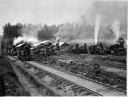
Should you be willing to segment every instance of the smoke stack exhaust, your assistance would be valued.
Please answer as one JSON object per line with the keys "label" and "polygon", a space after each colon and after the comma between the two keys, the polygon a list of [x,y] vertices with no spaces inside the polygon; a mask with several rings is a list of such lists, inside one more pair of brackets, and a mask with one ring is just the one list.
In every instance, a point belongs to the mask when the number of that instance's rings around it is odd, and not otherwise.
{"label": "smoke stack exhaust", "polygon": [[120,22],[117,20],[115,20],[112,25],[112,29],[114,33],[115,37],[113,42],[115,43],[119,38],[120,34]]}
{"label": "smoke stack exhaust", "polygon": [[100,28],[101,19],[101,15],[97,15],[96,14],[95,23],[94,35],[95,45],[96,45],[98,41],[98,37]]}

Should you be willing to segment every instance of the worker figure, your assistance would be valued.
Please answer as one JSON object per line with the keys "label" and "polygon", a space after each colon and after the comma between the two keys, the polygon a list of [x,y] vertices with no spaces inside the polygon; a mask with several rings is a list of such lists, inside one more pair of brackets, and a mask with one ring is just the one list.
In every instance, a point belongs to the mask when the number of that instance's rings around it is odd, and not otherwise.
{"label": "worker figure", "polygon": [[101,69],[99,64],[96,63],[93,65],[95,74],[98,75],[101,73]]}
{"label": "worker figure", "polygon": [[76,63],[72,61],[68,64],[71,66],[70,70],[71,68],[71,72],[76,73],[78,73],[78,68],[77,70]]}
{"label": "worker figure", "polygon": [[56,49],[58,53],[59,56],[60,54],[60,50],[59,41],[57,41],[56,45]]}
{"label": "worker figure", "polygon": [[75,45],[75,49],[74,53],[78,54],[79,52],[79,44],[77,44]]}
{"label": "worker figure", "polygon": [[47,48],[46,46],[46,56],[49,56],[50,55],[49,50],[48,46]]}
{"label": "worker figure", "polygon": [[59,42],[57,42],[56,45],[57,50],[59,51],[60,49]]}
{"label": "worker figure", "polygon": [[88,53],[88,49],[86,43],[84,43],[84,53]]}

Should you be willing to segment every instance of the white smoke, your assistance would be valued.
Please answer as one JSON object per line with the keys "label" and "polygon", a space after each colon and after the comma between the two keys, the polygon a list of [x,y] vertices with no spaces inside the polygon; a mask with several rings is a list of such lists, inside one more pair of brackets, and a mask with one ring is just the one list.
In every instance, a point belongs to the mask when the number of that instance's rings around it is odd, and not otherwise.
{"label": "white smoke", "polygon": [[99,29],[100,31],[100,26],[101,22],[100,24],[101,20],[101,15],[96,15],[95,21],[95,25],[94,34],[95,43],[96,45],[98,41]]}
{"label": "white smoke", "polygon": [[76,26],[72,24],[68,23],[67,23],[63,25],[59,28],[59,30],[55,35],[56,39],[58,40],[65,41],[69,41],[73,39],[75,35]]}
{"label": "white smoke", "polygon": [[118,20],[114,20],[114,21],[111,27],[113,27],[111,29],[113,30],[115,37],[113,41],[114,43],[118,40],[121,33],[119,32],[121,32],[120,29],[120,22]]}
{"label": "white smoke", "polygon": [[32,44],[40,42],[40,40],[38,40],[38,35],[39,31],[43,28],[42,27],[38,25],[39,26],[27,25],[29,26],[25,26],[20,29],[20,31],[22,35],[22,36],[17,37],[19,38],[14,38],[13,46],[14,45],[15,45],[23,41],[24,42],[32,43]]}
{"label": "white smoke", "polygon": [[19,36],[18,38],[14,38],[13,45],[15,45],[23,41],[24,40],[23,37]]}
{"label": "white smoke", "polygon": [[[67,24],[60,28],[59,32],[56,34],[59,34],[61,39],[69,41],[69,40],[73,41],[74,40],[85,40],[89,41],[91,40],[95,42],[95,45],[99,40],[100,42],[105,41],[107,43],[112,43],[112,41],[116,41],[122,34],[122,32],[125,36],[126,39],[127,27],[127,2],[123,1],[111,1],[113,2],[107,1],[94,1],[94,2],[91,7],[89,7],[87,11],[82,15],[81,20],[82,21],[75,25],[78,25],[76,26],[71,26],[74,24],[67,25]],[[112,25],[112,28],[109,27]],[[112,30],[112,31],[110,30],[111,28]]]}

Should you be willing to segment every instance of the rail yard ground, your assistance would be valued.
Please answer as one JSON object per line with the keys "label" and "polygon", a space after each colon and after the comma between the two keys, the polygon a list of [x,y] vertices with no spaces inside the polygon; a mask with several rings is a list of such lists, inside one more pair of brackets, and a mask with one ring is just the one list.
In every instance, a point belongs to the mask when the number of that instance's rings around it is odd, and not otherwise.
{"label": "rail yard ground", "polygon": [[[81,54],[60,53],[60,54],[48,56],[46,57],[39,55],[33,54],[32,56],[32,60],[30,61],[18,61],[17,57],[12,57],[15,59],[8,62],[13,63],[12,66],[16,67],[12,69],[14,69],[18,68],[17,71],[24,72],[28,79],[33,80],[35,86],[34,86],[36,90],[33,90],[35,94],[31,94],[29,90],[30,95],[36,95],[37,93],[44,96],[53,96],[57,95],[66,96],[83,96],[90,95],[88,96],[101,95],[110,95],[108,96],[115,95],[126,95],[126,81],[127,77],[126,70],[127,72],[126,65],[126,56],[121,56],[105,55],[101,55]],[[72,82],[73,80],[74,79],[66,78],[66,76],[61,74],[56,76],[53,71],[49,72],[53,69],[53,70],[57,70],[57,72],[64,72],[67,76],[68,78],[68,75],[74,77],[79,78],[83,81],[92,82],[93,87],[95,87],[95,89],[90,87],[91,86],[86,86],[86,84],[82,85],[85,87],[80,86],[82,82],[77,83],[77,81]],[[98,64],[100,67],[100,73],[96,74],[95,73],[94,64]],[[2,63],[5,64],[5,61],[7,65],[7,61],[1,57]],[[49,68],[49,71],[46,70],[41,66],[46,66],[46,68]],[[17,80],[13,80],[18,82],[16,83],[20,83],[19,82],[16,76],[15,76]],[[102,88],[102,86],[108,87],[110,88],[104,89],[106,88]],[[40,64],[39,65],[34,65],[34,63]],[[95,86],[96,84],[100,85],[96,87]],[[25,94],[21,94],[21,95],[29,95],[24,93]],[[0,67],[5,68],[3,65]],[[10,69],[12,65],[9,65]],[[19,91],[26,91],[22,88],[23,90]],[[8,95],[13,95],[11,94],[5,94]],[[15,95],[20,95],[20,94],[14,94]],[[15,69],[14,71],[17,73]],[[21,86],[21,85],[22,84],[18,85]],[[110,90],[109,91],[109,92],[106,91]],[[16,91],[15,91],[13,92],[18,92]],[[73,88],[75,87],[76,89]]]}
{"label": "rail yard ground", "polygon": [[18,78],[12,68],[10,64],[4,56],[0,56],[0,77],[1,75],[0,82],[0,96],[29,96],[30,95],[24,88],[21,84]]}
{"label": "rail yard ground", "polygon": [[[64,54],[60,55],[56,55],[48,57],[49,58],[43,58],[42,56],[42,60],[38,60],[40,59],[39,57],[37,62],[42,63],[43,63],[50,66],[54,68],[56,68],[60,70],[65,70],[67,72],[74,73],[72,74],[78,75],[82,77],[86,77],[100,82],[103,83],[111,85],[113,87],[117,87],[121,89],[126,90],[126,57],[122,56],[121,58],[121,56],[103,55],[102,56],[100,55],[81,54],[71,55],[73,54],[71,54]],[[94,71],[93,66],[94,64],[98,64],[100,67],[101,71],[102,72],[97,75],[93,74],[95,73],[95,69]],[[36,60],[36,57],[32,59]]]}

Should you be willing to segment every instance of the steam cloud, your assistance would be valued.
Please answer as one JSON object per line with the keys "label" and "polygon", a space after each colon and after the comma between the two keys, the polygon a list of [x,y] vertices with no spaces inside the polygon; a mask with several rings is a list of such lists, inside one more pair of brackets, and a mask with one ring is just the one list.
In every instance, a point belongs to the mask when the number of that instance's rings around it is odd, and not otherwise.
{"label": "steam cloud", "polygon": [[[81,40],[82,39],[86,41],[84,42],[88,42],[92,41],[96,44],[99,41],[106,41],[110,43],[114,41],[115,42],[120,36],[124,36],[124,37],[126,41],[127,27],[127,1],[95,1],[89,8],[84,15],[81,16],[81,23],[71,24],[65,24],[61,27],[60,28],[58,32],[55,36],[58,38],[60,38],[60,40],[69,41]],[[73,26],[74,25],[76,26]]]}
{"label": "steam cloud", "polygon": [[[125,1],[95,1],[86,11],[84,15],[81,16],[81,21],[80,21],[77,23],[66,23],[59,27],[59,31],[55,34],[56,39],[60,39],[62,41],[66,41],[70,42],[78,40],[78,41],[82,42],[83,39],[83,42],[97,44],[98,41],[102,41],[111,43],[116,41],[120,36],[123,36],[125,39],[126,41],[127,37],[127,2]],[[33,43],[41,41],[39,39],[43,37],[43,39],[52,38],[54,34],[48,33],[47,28],[48,27],[44,27],[46,29],[42,30],[43,28],[42,26],[38,25],[39,26],[25,26],[20,30],[22,34],[22,37],[18,37],[17,39],[14,39],[14,44],[15,44],[20,41],[24,41]]]}
{"label": "steam cloud", "polygon": [[50,26],[44,25],[45,26],[39,25],[34,25],[28,24],[30,25],[25,25],[19,30],[22,36],[18,36],[20,37],[14,39],[13,45],[15,45],[20,42],[27,42],[33,44],[37,43],[41,41],[47,40],[51,40],[55,38],[54,37],[53,34],[57,32],[58,31],[58,27],[54,25]]}
{"label": "steam cloud", "polygon": [[113,42],[117,42],[116,41],[119,37],[121,33],[119,32],[121,32],[120,29],[120,22],[117,20],[115,20],[112,25],[112,29],[115,35],[115,38]]}
{"label": "steam cloud", "polygon": [[37,25],[39,26],[35,26],[30,25],[26,26],[25,26],[20,29],[20,33],[23,35],[18,37],[19,38],[14,38],[13,46],[14,45],[15,45],[22,41],[24,42],[28,42],[33,44],[39,42],[38,38],[38,34],[41,29],[42,29],[41,26]]}
{"label": "steam cloud", "polygon": [[61,26],[60,27],[58,33],[55,34],[55,36],[57,37],[57,41],[59,39],[62,41],[69,41],[74,39],[77,33],[75,33],[79,30],[78,27],[72,24],[68,23],[65,24]]}
{"label": "steam cloud", "polygon": [[99,15],[96,16],[95,24],[95,28],[94,35],[95,39],[94,37],[95,41],[95,44],[97,44],[98,40],[98,38],[100,27],[101,16]]}
{"label": "steam cloud", "polygon": [[21,29],[21,33],[24,33],[22,35],[25,41],[28,42],[34,43],[39,42],[38,37],[38,33],[41,29],[41,26],[31,26],[33,27],[29,26],[28,27],[24,27]]}
{"label": "steam cloud", "polygon": [[14,37],[13,45],[15,45],[23,41],[23,37],[19,36],[21,37],[15,38]]}

